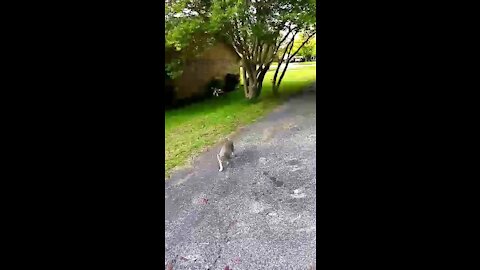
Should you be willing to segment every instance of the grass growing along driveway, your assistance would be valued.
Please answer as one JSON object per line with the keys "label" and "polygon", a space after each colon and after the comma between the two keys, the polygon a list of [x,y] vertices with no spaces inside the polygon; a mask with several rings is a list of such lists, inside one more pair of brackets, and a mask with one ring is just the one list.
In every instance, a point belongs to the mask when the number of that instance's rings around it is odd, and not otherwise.
{"label": "grass growing along driveway", "polygon": [[274,97],[271,88],[271,80],[275,71],[269,71],[266,75],[261,96],[257,101],[253,103],[246,100],[243,92],[243,88],[225,95],[181,108],[165,112],[165,179],[169,176],[173,169],[187,164],[190,159],[200,153],[207,147],[214,144],[240,127],[250,123],[270,112],[287,97],[298,92],[315,81],[316,73],[316,65],[308,65],[301,68],[287,70],[280,88],[280,98]]}

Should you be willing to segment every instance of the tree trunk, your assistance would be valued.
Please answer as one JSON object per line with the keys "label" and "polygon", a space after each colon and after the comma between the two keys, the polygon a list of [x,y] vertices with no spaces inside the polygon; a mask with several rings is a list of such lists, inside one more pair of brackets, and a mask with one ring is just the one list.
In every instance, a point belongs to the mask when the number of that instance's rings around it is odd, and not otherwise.
{"label": "tree trunk", "polygon": [[[296,32],[291,39],[287,45],[281,59],[279,59],[279,61],[277,69],[272,80],[272,90],[274,95],[278,95],[280,85],[281,85],[282,80],[284,77],[289,64],[292,59],[299,51],[315,34],[315,33],[310,34],[306,40],[300,45],[292,55],[292,53],[295,37],[296,36],[298,32]],[[277,75],[279,75],[279,70],[280,72],[281,64],[284,62],[285,66],[282,71],[277,81]],[[288,58],[284,61],[285,54]]]}
{"label": "tree trunk", "polygon": [[[258,97],[260,93],[259,92],[259,82],[258,78],[256,75],[256,68],[254,68],[251,64],[250,68],[244,70],[245,84],[245,97],[250,100],[252,100]],[[250,63],[245,63],[248,64]]]}
{"label": "tree trunk", "polygon": [[278,87],[279,87],[285,74],[287,70],[288,66],[290,63],[291,58],[286,62],[285,67],[286,68],[284,68],[280,77],[278,80],[277,88]]}
{"label": "tree trunk", "polygon": [[261,82],[259,80],[255,80],[255,82],[251,88],[251,95],[249,99],[251,100],[255,99],[259,97],[261,92]]}
{"label": "tree trunk", "polygon": [[244,91],[245,97],[248,97],[249,95],[249,90],[248,88],[249,82],[246,75],[246,71],[245,67],[242,67],[242,75],[243,79]]}
{"label": "tree trunk", "polygon": [[278,96],[279,94],[279,86],[275,84],[272,84],[272,89],[274,96]]}
{"label": "tree trunk", "polygon": [[250,100],[256,99],[260,96],[263,85],[263,81],[267,72],[269,69],[272,61],[265,64],[260,62],[260,64],[251,62],[247,59],[242,59],[242,71],[244,86],[245,97]]}
{"label": "tree trunk", "polygon": [[270,64],[268,64],[260,73],[258,79],[258,84],[256,93],[256,97],[260,96],[263,86],[263,82],[264,78],[270,67]]}
{"label": "tree trunk", "polygon": [[255,77],[251,76],[253,77],[249,77],[247,81],[248,81],[248,87],[247,85],[248,93],[246,94],[246,98],[250,100],[254,99],[254,98],[258,97],[257,90],[258,92],[258,83]]}

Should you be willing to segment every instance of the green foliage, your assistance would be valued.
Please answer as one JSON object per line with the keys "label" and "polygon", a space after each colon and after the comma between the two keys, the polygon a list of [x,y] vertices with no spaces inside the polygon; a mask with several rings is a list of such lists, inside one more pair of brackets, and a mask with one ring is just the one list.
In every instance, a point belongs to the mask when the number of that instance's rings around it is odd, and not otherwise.
{"label": "green foliage", "polygon": [[295,39],[292,52],[293,51],[295,51],[299,49],[298,54],[298,55],[306,57],[311,57],[316,55],[316,41],[315,37],[310,38],[304,45],[303,47],[299,48],[301,45],[308,37],[307,35],[302,33],[303,34],[300,34],[298,38]]}
{"label": "green foliage", "polygon": [[211,16],[214,30],[220,30],[230,38],[233,44],[244,42],[246,46],[251,48],[255,40],[268,44],[275,44],[282,35],[281,31],[286,31],[290,27],[295,27],[299,29],[305,28],[315,23],[315,17],[316,5],[315,1],[307,0],[299,0],[295,1],[287,0],[253,0],[249,1],[239,0],[225,0],[221,1],[213,1]]}
{"label": "green foliage", "polygon": [[174,50],[179,53],[174,60],[166,64],[166,70],[173,79],[181,74],[183,66],[187,60],[195,57],[206,47],[211,45],[214,40],[214,36],[210,34],[208,22],[209,17],[207,13],[212,1],[209,0],[170,0],[165,2],[165,31],[166,47]]}
{"label": "green foliage", "polygon": [[[307,34],[315,30],[316,1],[312,0],[181,0],[166,0],[165,11],[165,18],[166,24],[165,33],[167,46],[174,48],[178,51],[182,51],[181,63],[185,63],[186,59],[195,56],[217,39],[221,39],[230,43],[241,57],[246,77],[250,82],[251,89],[246,89],[245,93],[249,98],[259,96],[265,74],[281,48],[290,43],[296,34],[303,32]],[[182,64],[169,64],[169,70],[172,74],[181,69]],[[248,94],[249,90],[256,93]]]}
{"label": "green foliage", "polygon": [[168,63],[165,64],[165,71],[169,78],[174,79],[178,77],[182,74],[183,64],[183,62],[181,58],[177,58],[179,59],[174,59]]}

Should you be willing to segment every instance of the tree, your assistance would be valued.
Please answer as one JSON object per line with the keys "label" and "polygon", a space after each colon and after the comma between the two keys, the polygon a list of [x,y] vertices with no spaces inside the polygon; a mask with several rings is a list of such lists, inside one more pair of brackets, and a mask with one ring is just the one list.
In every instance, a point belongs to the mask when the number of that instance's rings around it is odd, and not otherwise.
{"label": "tree", "polygon": [[[312,25],[308,25],[304,28],[300,30],[296,31],[292,31],[290,40],[282,50],[283,52],[279,58],[278,65],[272,80],[272,89],[274,94],[278,94],[279,88],[283,78],[285,74],[289,64],[293,58],[293,57],[297,55],[300,50],[314,37],[316,33],[316,29],[314,24]],[[299,39],[296,47],[295,42],[296,38],[299,34],[304,37]],[[278,76],[281,69],[280,78]]]}
{"label": "tree", "polygon": [[[277,56],[281,48],[285,49],[274,77],[273,84],[273,91],[277,93],[288,64],[298,51],[292,51],[295,38],[298,34],[304,33],[308,37],[305,43],[301,44],[299,50],[315,33],[315,24],[316,2],[312,0],[197,0],[193,1],[179,0],[169,2],[167,24],[169,28],[166,32],[167,40],[170,44],[180,47],[187,47],[197,44],[193,49],[201,49],[199,44],[205,44],[205,42],[196,42],[196,39],[208,33],[215,39],[223,39],[230,43],[241,57],[242,75],[244,83],[244,90],[246,98],[251,99],[257,98],[261,93],[264,78],[272,63]],[[286,62],[285,68],[278,78],[280,67],[282,62]],[[285,53],[288,57],[284,60]],[[191,38],[186,35],[193,35]]]}
{"label": "tree", "polygon": [[305,58],[310,59],[311,57],[316,55],[316,40],[314,35],[304,46],[300,48],[300,46],[300,45],[309,37],[302,34],[301,34],[298,39],[295,40],[294,45],[294,51],[298,49],[299,47],[298,55],[304,56]]}
{"label": "tree", "polygon": [[[212,21],[226,36],[232,44],[242,59],[242,72],[245,95],[249,100],[258,97],[261,92],[264,78],[272,63],[277,57],[279,51],[283,46],[289,54],[285,61],[283,54],[280,59],[280,63],[284,62],[288,63],[298,51],[292,53],[292,45],[297,34],[304,32],[309,36],[315,34],[315,21],[316,5],[315,1],[309,0],[225,0],[221,1],[214,1],[212,5]],[[273,92],[277,93],[286,69],[278,76],[281,65],[278,65],[273,81]]]}
{"label": "tree", "polygon": [[175,52],[176,57],[170,60],[166,65],[166,71],[171,78],[175,78],[181,75],[184,64],[190,59],[193,58],[203,51],[206,47],[212,45],[216,38],[214,35],[209,35],[209,28],[208,23],[209,15],[208,11],[211,6],[211,0],[165,0],[165,35],[166,41],[165,45],[168,50]]}

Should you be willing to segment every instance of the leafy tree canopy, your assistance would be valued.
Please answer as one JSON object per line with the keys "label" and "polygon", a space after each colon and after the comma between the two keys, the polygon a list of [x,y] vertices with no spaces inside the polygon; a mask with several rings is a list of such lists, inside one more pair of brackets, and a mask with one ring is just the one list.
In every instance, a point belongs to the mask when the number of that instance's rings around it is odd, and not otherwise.
{"label": "leafy tree canopy", "polygon": [[300,34],[298,38],[296,39],[295,40],[293,47],[293,51],[299,50],[297,55],[303,56],[309,58],[316,55],[316,41],[315,36],[314,36],[305,43],[303,47],[300,47],[303,42],[309,37],[304,34]]}
{"label": "leafy tree canopy", "polygon": [[[195,55],[218,39],[224,39],[233,46],[242,59],[242,67],[245,86],[245,94],[247,98],[254,98],[259,96],[262,88],[263,78],[282,47],[287,54],[287,63],[299,50],[293,50],[294,39],[297,35],[302,33],[307,37],[306,42],[301,44],[298,49],[304,46],[316,31],[315,24],[316,4],[315,0],[166,0],[165,11],[166,28],[165,33],[167,45],[183,52],[184,58]],[[274,89],[278,89],[286,69],[284,69],[277,82],[277,75],[274,79]]]}

